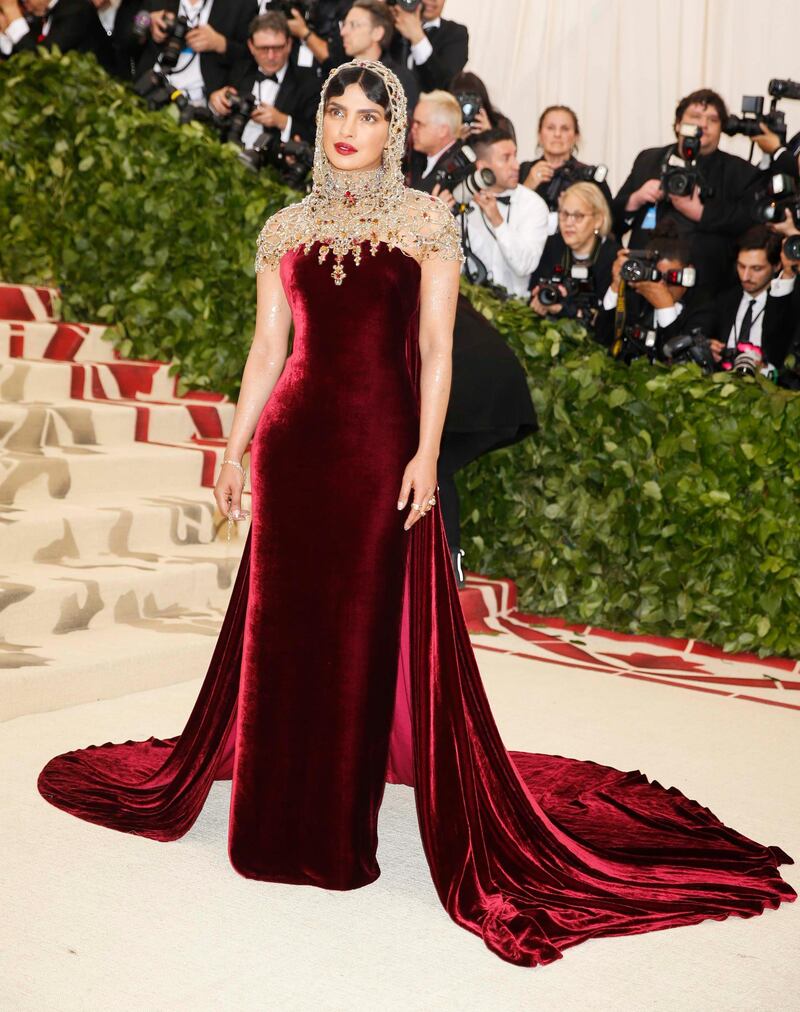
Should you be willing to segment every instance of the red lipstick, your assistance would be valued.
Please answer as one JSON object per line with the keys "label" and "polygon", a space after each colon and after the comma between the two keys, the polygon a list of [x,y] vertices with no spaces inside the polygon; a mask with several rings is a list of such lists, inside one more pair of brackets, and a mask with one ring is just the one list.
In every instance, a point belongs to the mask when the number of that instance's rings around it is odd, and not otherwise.
{"label": "red lipstick", "polygon": [[353,146],[346,143],[337,143],[333,146],[337,152],[342,155],[348,155],[352,154],[357,153],[357,149]]}

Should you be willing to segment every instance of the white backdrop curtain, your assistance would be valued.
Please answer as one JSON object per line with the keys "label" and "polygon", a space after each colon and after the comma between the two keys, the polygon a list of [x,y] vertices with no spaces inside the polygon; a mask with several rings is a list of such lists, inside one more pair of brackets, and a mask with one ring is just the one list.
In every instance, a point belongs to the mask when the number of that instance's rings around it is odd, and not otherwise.
{"label": "white backdrop curtain", "polygon": [[[759,6],[750,0],[447,0],[444,16],[468,25],[470,36],[469,67],[486,82],[492,102],[514,122],[521,159],[533,157],[536,145],[536,128],[539,112],[549,104],[566,104],[577,112],[583,136],[579,156],[584,162],[607,164],[612,192],[622,184],[639,149],[670,143],[675,106],[680,97],[700,87],[711,87],[721,93],[732,112],[740,112],[742,94],[765,95],[768,82],[773,77],[800,79],[800,0],[772,0]],[[790,136],[800,129],[800,101],[782,101],[779,107],[785,111]],[[750,143],[741,138],[724,138],[720,147],[746,157]]]}

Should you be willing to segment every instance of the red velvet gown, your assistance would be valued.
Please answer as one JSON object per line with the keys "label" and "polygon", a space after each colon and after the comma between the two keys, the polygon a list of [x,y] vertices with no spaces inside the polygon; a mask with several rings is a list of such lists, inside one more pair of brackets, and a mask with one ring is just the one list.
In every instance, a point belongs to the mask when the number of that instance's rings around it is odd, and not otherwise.
{"label": "red velvet gown", "polygon": [[416,449],[419,417],[419,264],[401,252],[383,245],[356,268],[346,257],[347,278],[336,287],[328,263],[294,249],[282,258],[280,270],[296,324],[293,351],[259,421],[252,449],[253,524],[213,659],[182,734],[172,738],[89,746],[53,758],[40,773],[38,789],[49,802],[82,819],[160,841],[174,840],[190,830],[215,779],[232,779],[228,851],[235,870],[247,877],[341,889],[360,887],[378,877],[376,824],[385,781],[413,784],[422,841],[435,887],[449,915],[506,960],[530,966],[559,959],[564,949],[594,936],[631,934],[735,915],[748,917],[797,897],[776,868],[792,861],[780,848],[764,846],[723,825],[706,807],[641,775],[560,756],[506,752],[488,706],[459,603],[440,514],[436,508],[406,533],[395,503],[404,467]]}

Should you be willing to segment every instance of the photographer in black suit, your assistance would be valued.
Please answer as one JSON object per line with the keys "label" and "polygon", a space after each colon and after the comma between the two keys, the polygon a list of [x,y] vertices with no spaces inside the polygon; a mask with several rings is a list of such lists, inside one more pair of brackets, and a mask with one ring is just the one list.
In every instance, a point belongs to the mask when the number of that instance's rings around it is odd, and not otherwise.
{"label": "photographer in black suit", "polygon": [[[612,279],[596,321],[594,336],[598,342],[609,348],[615,356],[627,362],[637,357],[647,357],[653,360],[661,359],[664,342],[670,338],[697,330],[707,335],[714,315],[708,292],[693,285],[683,284],[683,272],[693,267],[688,241],[685,236],[680,236],[674,222],[664,221],[652,234],[645,247],[645,251],[659,257],[652,265],[663,276],[657,280],[624,281],[621,275],[622,266],[629,258],[631,250],[625,247],[619,250],[612,268]],[[669,274],[674,271],[681,272],[680,281]]]}
{"label": "photographer in black suit", "polygon": [[762,224],[750,228],[739,240],[736,267],[739,283],[715,299],[713,321],[710,326],[711,349],[715,362],[720,363],[726,350],[733,351],[737,346],[749,344],[760,350],[765,368],[771,366],[779,370],[787,354],[797,322],[794,317],[795,263],[788,260],[782,252],[783,237]]}
{"label": "photographer in black suit", "polygon": [[423,0],[413,12],[396,5],[390,7],[397,34],[392,55],[411,69],[417,78],[420,91],[428,91],[448,88],[452,80],[464,67],[468,59],[468,31],[466,26],[440,17],[446,0]]}
{"label": "photographer in black suit", "polygon": [[27,19],[18,0],[0,0],[0,19],[5,25],[4,36],[11,48],[9,55],[20,51],[34,49],[38,44],[47,47],[57,46],[63,53],[73,50],[93,53],[101,65],[111,73],[115,67],[115,59],[111,43],[90,0],[27,0],[25,8]]}
{"label": "photographer in black suit", "polygon": [[[363,59],[381,62],[396,74],[405,92],[409,117],[417,102],[419,93],[415,77],[408,69],[394,60],[388,52],[394,32],[393,21],[383,0],[356,0],[347,12],[341,26],[340,33],[346,59]],[[335,64],[331,61],[321,67],[325,77]]]}
{"label": "photographer in black suit", "polygon": [[[719,150],[720,134],[728,115],[724,101],[716,92],[703,88],[683,98],[676,108],[674,127],[679,143],[642,151],[636,158],[630,174],[614,199],[613,209],[616,235],[621,240],[630,229],[629,247],[642,248],[656,224],[666,219],[674,221],[680,234],[686,236],[690,244],[692,261],[697,268],[698,283],[717,293],[731,280],[735,239],[751,224],[754,190],[759,178],[758,169],[742,159]],[[680,160],[680,150],[686,151],[688,131],[701,130],[698,153],[693,165],[682,167],[698,173],[701,185],[692,185],[685,195],[670,194],[662,186],[664,169],[671,158]]]}
{"label": "photographer in black suit", "polygon": [[454,96],[442,89],[421,95],[412,115],[410,136],[412,148],[406,164],[406,185],[430,193],[437,183],[436,174],[439,167],[451,157],[459,144],[462,122],[461,108]]}
{"label": "photographer in black suit", "polygon": [[230,85],[219,89],[210,96],[209,107],[220,116],[227,116],[231,111],[231,101],[228,92],[241,96],[252,94],[258,101],[241,139],[244,147],[251,147],[264,130],[270,128],[279,130],[281,140],[285,142],[296,136],[313,145],[315,134],[315,120],[321,84],[314,70],[292,66],[289,59],[292,44],[286,18],[278,12],[272,11],[254,18],[249,27],[248,58],[237,63],[232,71]]}
{"label": "photographer in black suit", "polygon": [[116,76],[129,81],[133,79],[136,65],[141,54],[141,44],[135,41],[133,29],[135,17],[142,7],[142,0],[90,0],[94,8],[110,42],[114,57],[114,72]]}
{"label": "photographer in black suit", "polygon": [[177,65],[167,74],[170,84],[184,93],[192,104],[205,106],[207,98],[229,80],[232,66],[247,57],[248,26],[257,10],[255,0],[150,0],[150,37],[137,63],[136,74],[138,79],[154,68],[159,69],[163,46],[168,37],[169,25],[178,17],[186,17],[189,28]]}
{"label": "photographer in black suit", "polygon": [[324,65],[337,66],[346,60],[341,41],[339,25],[344,20],[353,0],[319,0],[307,21],[300,6],[273,0],[258,0],[261,15],[275,9],[286,16],[293,43],[290,60],[293,65],[307,69],[312,68],[320,74]]}

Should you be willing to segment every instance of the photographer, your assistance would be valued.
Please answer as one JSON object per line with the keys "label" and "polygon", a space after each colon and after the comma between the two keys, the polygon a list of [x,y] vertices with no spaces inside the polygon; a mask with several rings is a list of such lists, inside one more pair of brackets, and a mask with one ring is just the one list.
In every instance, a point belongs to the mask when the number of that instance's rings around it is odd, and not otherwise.
{"label": "photographer", "polygon": [[410,137],[412,150],[406,161],[406,185],[430,193],[436,184],[436,172],[460,145],[459,139],[462,125],[461,109],[456,99],[446,91],[437,90],[421,95],[412,115]]}
{"label": "photographer", "polygon": [[252,19],[247,46],[252,58],[237,63],[231,74],[232,85],[215,91],[208,102],[214,112],[223,117],[230,115],[235,97],[252,96],[255,104],[240,139],[245,148],[251,148],[266,128],[279,131],[281,141],[286,142],[296,135],[310,144],[314,142],[316,109],[319,101],[320,83],[314,71],[292,66],[289,61],[292,43],[286,20],[282,14],[273,11]]}
{"label": "photographer", "polygon": [[[486,269],[490,283],[503,287],[509,294],[524,298],[528,297],[531,273],[537,268],[547,238],[548,218],[547,206],[539,196],[519,184],[519,165],[516,155],[516,144],[508,132],[496,128],[473,138],[472,146],[477,156],[476,169],[489,169],[494,176],[495,182],[473,194],[466,212],[466,237],[472,254]],[[451,206],[455,206],[455,200],[449,191],[443,190],[439,195]]]}
{"label": "photographer", "polygon": [[141,0],[91,0],[101,24],[110,43],[114,62],[113,73],[124,80],[131,81],[134,75],[135,66],[140,54],[140,46],[136,41],[134,35],[134,21],[141,8]]}
{"label": "photographer", "polygon": [[539,278],[532,290],[531,307],[539,316],[578,318],[592,331],[606,292],[611,284],[618,245],[610,235],[611,215],[608,204],[597,186],[587,182],[580,182],[573,185],[561,193],[558,214],[559,232],[548,237],[537,272]]}
{"label": "photographer", "polygon": [[614,200],[613,209],[616,235],[620,239],[630,230],[629,246],[643,246],[656,224],[667,219],[674,221],[680,234],[689,238],[692,262],[697,267],[698,282],[715,293],[725,286],[731,274],[735,238],[752,222],[753,190],[759,178],[758,169],[739,157],[720,151],[718,147],[723,125],[727,121],[728,111],[722,98],[711,89],[702,89],[682,98],[676,109],[674,127],[678,143],[642,151],[637,157],[630,173]]}
{"label": "photographer", "polygon": [[[656,229],[640,254],[626,248],[619,250],[612,268],[612,279],[596,322],[595,339],[610,349],[615,356],[626,362],[643,355],[653,361],[662,358],[663,343],[670,338],[697,330],[707,334],[713,316],[708,294],[694,285],[694,272],[687,239],[679,235],[675,224],[667,220]],[[625,275],[652,275],[654,271],[658,277],[641,280],[625,280]]]}
{"label": "photographer", "polygon": [[797,322],[794,316],[794,300],[792,296],[795,287],[797,261],[791,261],[783,252],[783,237],[763,225],[756,225],[747,230],[739,240],[736,267],[739,284],[715,299],[713,320],[709,330],[711,350],[715,362],[724,366],[747,345],[759,350],[754,357],[761,359],[763,369],[780,369],[790,346]]}
{"label": "photographer", "polygon": [[3,55],[8,56],[21,51],[34,49],[38,44],[48,48],[56,46],[63,52],[75,50],[82,52],[92,52],[100,64],[111,74],[115,68],[115,58],[111,43],[92,4],[84,0],[27,0],[23,7],[17,0],[0,0],[0,25],[2,29]]}
{"label": "photographer", "polygon": [[577,116],[571,108],[561,105],[553,105],[544,110],[538,121],[538,142],[542,152],[541,156],[532,162],[528,161],[522,163],[520,169],[521,182],[544,199],[551,213],[549,228],[552,235],[558,227],[557,215],[560,194],[575,182],[590,182],[597,186],[610,207],[612,203],[612,195],[605,180],[606,166],[591,166],[579,161],[575,156],[580,139],[580,131]]}
{"label": "photographer", "polygon": [[462,110],[463,125],[461,138],[468,143],[473,135],[497,128],[507,131],[516,142],[516,135],[512,122],[492,105],[485,84],[478,75],[470,72],[461,72],[454,77],[448,89],[458,102]]}
{"label": "photographer", "polygon": [[[405,67],[396,63],[387,51],[394,33],[393,21],[383,0],[355,0],[346,15],[341,27],[341,37],[345,55],[349,59],[364,59],[381,62],[396,74],[405,92],[409,111],[413,110],[417,102],[419,93],[416,80],[411,72]],[[325,75],[334,67],[332,63],[322,68]]]}
{"label": "photographer", "polygon": [[447,89],[452,78],[463,69],[468,59],[468,32],[466,26],[442,18],[441,14],[446,0],[421,0],[414,10],[410,10],[393,0],[387,2],[394,20],[396,33],[392,55],[398,62],[406,65],[414,72],[420,91]]}
{"label": "photographer", "polygon": [[[153,70],[165,73],[170,85],[183,92],[193,105],[205,105],[207,97],[224,86],[230,75],[232,66],[247,56],[246,44],[249,23],[257,10],[255,0],[150,0],[150,37],[137,63],[136,76],[140,81]],[[165,58],[176,27],[184,24],[185,19],[186,32],[179,44],[177,60]]]}
{"label": "photographer", "polygon": [[291,61],[294,66],[314,69],[319,74],[324,65],[336,66],[345,61],[339,27],[351,5],[352,0],[320,0],[315,4],[293,3],[289,0],[259,0],[259,13],[280,12],[286,17],[289,30],[293,38]]}

